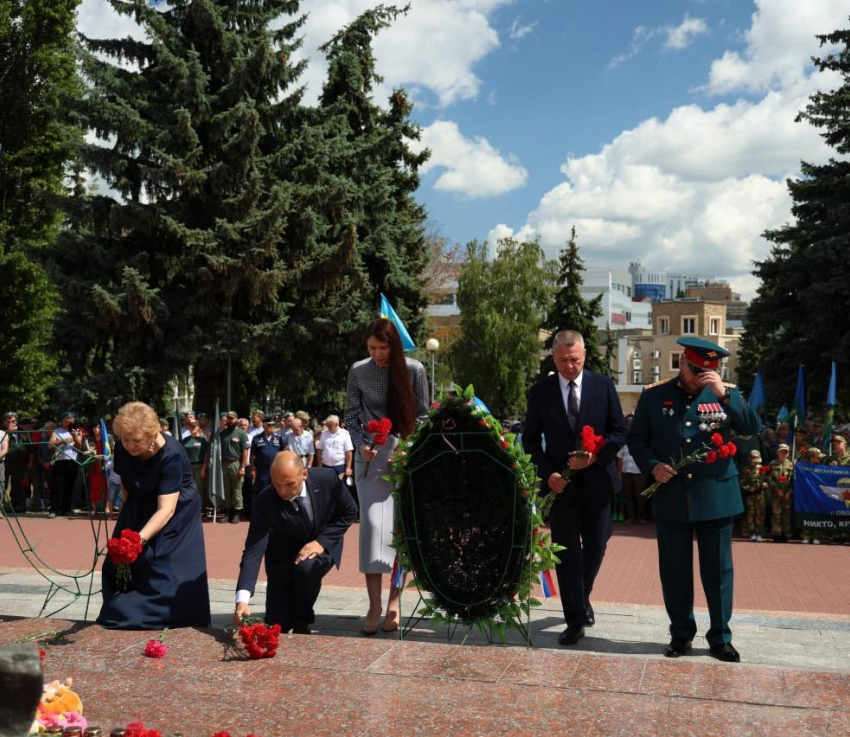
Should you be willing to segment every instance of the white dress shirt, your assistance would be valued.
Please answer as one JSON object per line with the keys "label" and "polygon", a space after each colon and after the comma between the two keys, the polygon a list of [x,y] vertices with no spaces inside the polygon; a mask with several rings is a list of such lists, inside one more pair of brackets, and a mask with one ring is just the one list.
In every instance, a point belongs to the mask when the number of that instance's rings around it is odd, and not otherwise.
{"label": "white dress shirt", "polygon": [[[559,373],[558,375],[559,383],[561,388],[562,398],[567,415],[569,417],[569,408],[568,401],[570,388],[569,385],[569,380],[565,378]],[[580,412],[583,375],[583,371],[578,374],[578,375],[574,381],[577,406]]]}

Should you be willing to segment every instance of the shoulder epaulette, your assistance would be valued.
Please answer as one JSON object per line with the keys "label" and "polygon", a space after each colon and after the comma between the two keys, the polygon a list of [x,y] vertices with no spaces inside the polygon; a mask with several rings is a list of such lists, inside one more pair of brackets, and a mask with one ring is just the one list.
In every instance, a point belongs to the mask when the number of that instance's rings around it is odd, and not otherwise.
{"label": "shoulder epaulette", "polygon": [[724,386],[731,389],[732,388],[737,388],[737,385],[733,383],[725,382],[723,382],[723,386]]}
{"label": "shoulder epaulette", "polygon": [[667,379],[658,381],[654,383],[645,386],[644,389],[648,389],[652,388],[668,383],[678,377],[672,377]]}

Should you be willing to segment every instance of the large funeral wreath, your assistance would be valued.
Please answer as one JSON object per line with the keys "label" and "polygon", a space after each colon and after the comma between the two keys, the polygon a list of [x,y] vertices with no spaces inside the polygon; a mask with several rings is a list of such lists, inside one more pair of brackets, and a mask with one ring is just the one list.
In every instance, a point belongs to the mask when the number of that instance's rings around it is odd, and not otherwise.
{"label": "large funeral wreath", "polygon": [[529,455],[524,454],[520,446],[484,408],[476,405],[472,386],[462,390],[456,387],[430,408],[428,417],[407,440],[400,441],[390,461],[399,528],[394,542],[401,564],[415,576],[410,585],[418,587],[425,605],[417,612],[436,623],[458,622],[475,625],[483,632],[489,629],[503,638],[508,627],[522,629],[522,620],[530,614],[530,608],[541,604],[531,594],[541,572],[554,567],[559,549],[543,526],[539,508],[537,475]]}

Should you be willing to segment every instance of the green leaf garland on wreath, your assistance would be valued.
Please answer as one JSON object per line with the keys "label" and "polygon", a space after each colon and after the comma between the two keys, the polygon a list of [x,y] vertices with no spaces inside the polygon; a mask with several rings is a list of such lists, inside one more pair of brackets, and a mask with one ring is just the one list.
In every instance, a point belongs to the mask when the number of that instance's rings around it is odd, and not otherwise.
{"label": "green leaf garland on wreath", "polygon": [[[499,421],[475,403],[473,386],[462,389],[456,385],[429,409],[427,421],[418,425],[411,437],[399,441],[390,461],[390,473],[399,524],[393,543],[403,568],[415,576],[408,586],[420,588],[424,604],[417,614],[430,618],[433,625],[459,621],[476,627],[483,633],[492,632],[504,639],[508,628],[522,629],[522,621],[540,602],[531,595],[541,572],[554,568],[560,546],[552,542],[539,511],[539,481],[531,459],[504,431]],[[460,592],[478,583],[493,594],[488,599],[462,603],[448,592]],[[439,525],[427,515],[416,520],[416,508],[454,517],[457,527]],[[407,548],[412,538],[419,552]],[[427,473],[427,483],[423,485],[419,474]],[[414,503],[414,488],[419,495]]]}

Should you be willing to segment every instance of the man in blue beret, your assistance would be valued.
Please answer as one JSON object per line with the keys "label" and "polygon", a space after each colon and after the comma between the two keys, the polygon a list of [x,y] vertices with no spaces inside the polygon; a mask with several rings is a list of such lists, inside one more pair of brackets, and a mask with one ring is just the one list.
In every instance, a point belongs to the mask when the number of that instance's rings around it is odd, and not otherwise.
{"label": "man in blue beret", "polygon": [[[652,498],[652,510],[656,520],[661,584],[670,623],[671,640],[663,655],[676,658],[689,652],[697,629],[694,616],[693,539],[695,533],[700,561],[700,576],[709,609],[710,626],[706,636],[711,656],[727,662],[740,662],[740,657],[733,645],[729,622],[732,613],[733,579],[731,544],[734,517],[744,512],[734,456],[734,446],[729,447],[732,431],[746,436],[759,433],[762,422],[734,386],[723,383],[718,372],[719,361],[730,353],[716,344],[697,338],[682,338],[677,341],[683,348],[677,377],[648,386],[639,399],[627,444],[640,469],[661,485]],[[708,446],[716,452],[711,462],[697,461],[675,470],[676,461]]]}

